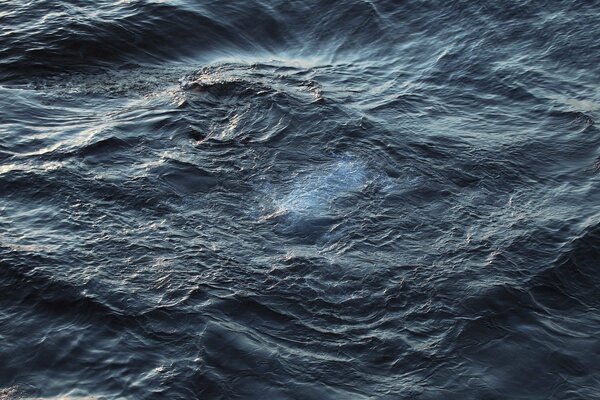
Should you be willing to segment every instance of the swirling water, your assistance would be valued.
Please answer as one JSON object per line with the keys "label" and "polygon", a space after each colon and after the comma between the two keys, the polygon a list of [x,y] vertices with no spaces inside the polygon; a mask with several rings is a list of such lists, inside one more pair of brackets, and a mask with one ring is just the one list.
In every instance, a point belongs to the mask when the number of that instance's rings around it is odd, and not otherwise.
{"label": "swirling water", "polygon": [[600,397],[600,205],[600,132],[594,122],[600,113],[599,60],[600,3],[593,1],[287,1],[168,1],[4,0],[0,10],[0,398],[205,399],[592,399]]}

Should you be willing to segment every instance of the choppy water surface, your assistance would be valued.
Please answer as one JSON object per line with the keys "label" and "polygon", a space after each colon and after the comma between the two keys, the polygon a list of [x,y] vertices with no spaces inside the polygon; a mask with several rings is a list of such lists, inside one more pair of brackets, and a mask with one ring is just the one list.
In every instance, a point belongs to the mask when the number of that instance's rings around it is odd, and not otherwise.
{"label": "choppy water surface", "polygon": [[162,1],[6,0],[0,8],[0,398],[23,398],[182,399],[595,399],[600,394],[600,177],[600,132],[594,122],[600,113],[600,3],[577,1],[513,1],[507,2],[423,1]]}

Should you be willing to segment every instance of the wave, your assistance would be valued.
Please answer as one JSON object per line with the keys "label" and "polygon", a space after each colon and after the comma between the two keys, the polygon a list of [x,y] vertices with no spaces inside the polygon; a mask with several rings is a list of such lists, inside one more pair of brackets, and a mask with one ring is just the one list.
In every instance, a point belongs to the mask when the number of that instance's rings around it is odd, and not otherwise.
{"label": "wave", "polygon": [[[211,54],[213,58],[236,54],[285,53],[292,49],[298,54],[312,52],[319,48],[327,48],[329,53],[344,52],[349,45],[368,44],[374,36],[378,42],[385,32],[380,26],[380,18],[367,2],[355,1],[345,5],[326,2],[316,5],[320,12],[313,12],[314,5],[307,2],[278,2],[272,6],[251,2],[232,3],[224,7],[209,3],[202,5],[169,4],[137,0],[117,3],[103,2],[97,5],[78,1],[58,3],[46,0],[34,3],[24,3],[13,1],[3,4],[4,33],[0,35],[0,80],[13,81],[40,74],[46,75],[69,71],[96,71],[112,65],[135,64],[181,59],[186,57]],[[334,25],[336,34],[331,36]]]}
{"label": "wave", "polygon": [[243,2],[42,0],[34,2],[0,1],[0,272],[0,336],[6,339],[0,350],[0,387],[38,386],[37,397],[92,394],[104,398],[278,397],[283,398],[469,398],[586,396],[596,384],[598,281],[594,268],[600,256],[597,218],[598,150],[596,59],[597,6],[582,2],[517,2],[499,5],[460,1],[247,1]]}
{"label": "wave", "polygon": [[537,275],[532,281],[532,293],[536,301],[542,306],[563,311],[572,308],[588,310],[592,310],[600,305],[600,300],[594,295],[600,288],[600,280],[596,271],[597,262],[600,258],[600,224],[594,224],[587,227],[581,234],[566,245],[558,259],[553,265]]}

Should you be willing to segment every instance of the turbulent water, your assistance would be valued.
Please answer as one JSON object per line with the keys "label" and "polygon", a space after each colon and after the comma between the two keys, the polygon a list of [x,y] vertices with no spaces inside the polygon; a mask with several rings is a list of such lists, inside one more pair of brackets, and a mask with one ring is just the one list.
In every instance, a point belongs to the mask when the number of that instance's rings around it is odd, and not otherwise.
{"label": "turbulent water", "polygon": [[405,1],[175,0],[169,1],[3,0],[0,9],[0,398],[201,399],[594,399],[600,398],[600,132],[595,122],[600,114],[600,3],[596,1]]}

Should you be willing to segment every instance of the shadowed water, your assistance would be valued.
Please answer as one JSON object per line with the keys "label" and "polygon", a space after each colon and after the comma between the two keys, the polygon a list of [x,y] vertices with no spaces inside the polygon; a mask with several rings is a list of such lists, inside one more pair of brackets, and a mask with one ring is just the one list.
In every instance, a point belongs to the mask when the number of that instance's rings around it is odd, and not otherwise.
{"label": "shadowed water", "polygon": [[600,133],[595,123],[599,110],[598,71],[600,4],[596,2],[552,1],[474,2],[442,1],[266,1],[43,1],[8,1],[0,6],[0,398],[215,399],[595,399],[599,393],[600,263]]}

